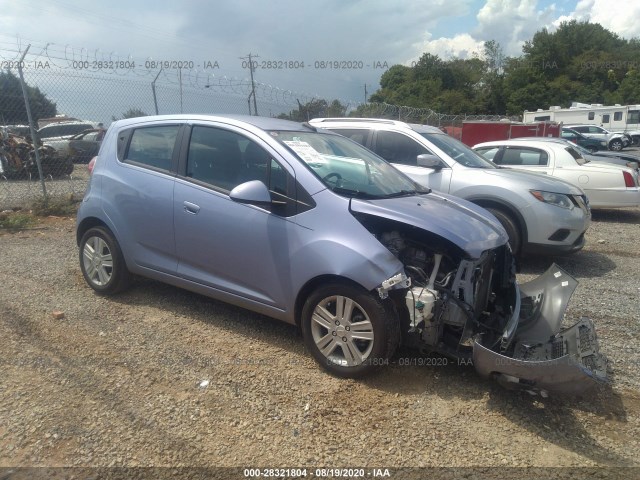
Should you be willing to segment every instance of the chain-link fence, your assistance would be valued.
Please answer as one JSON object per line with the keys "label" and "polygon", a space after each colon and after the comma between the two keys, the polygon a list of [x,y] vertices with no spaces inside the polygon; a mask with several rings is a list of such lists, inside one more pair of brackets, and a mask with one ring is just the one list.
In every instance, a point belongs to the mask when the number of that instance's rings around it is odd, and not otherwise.
{"label": "chain-link fence", "polygon": [[[256,114],[264,116],[286,115],[306,104],[317,102],[317,98],[245,79],[229,78],[185,65],[166,65],[162,62],[138,62],[131,60],[99,60],[81,56],[68,58],[48,52],[46,46],[31,54],[27,48],[8,48],[0,44],[0,138],[0,209],[27,206],[35,200],[55,196],[81,197],[88,179],[86,164],[98,151],[104,128],[118,118],[155,114],[190,113],[215,113]],[[393,119],[439,126],[460,126],[464,120],[498,118],[489,116],[443,115],[426,108],[416,108],[374,103],[361,104],[341,100],[345,115]]]}
{"label": "chain-link fence", "polygon": [[497,121],[505,119],[516,121],[520,121],[522,117],[507,117],[499,115],[479,115],[457,114],[445,114],[436,112],[428,108],[424,108],[401,106],[384,103],[368,103],[365,105],[361,105],[357,111],[359,117],[382,118],[398,120],[405,122],[442,127],[461,127],[463,122],[480,120],[489,121]]}

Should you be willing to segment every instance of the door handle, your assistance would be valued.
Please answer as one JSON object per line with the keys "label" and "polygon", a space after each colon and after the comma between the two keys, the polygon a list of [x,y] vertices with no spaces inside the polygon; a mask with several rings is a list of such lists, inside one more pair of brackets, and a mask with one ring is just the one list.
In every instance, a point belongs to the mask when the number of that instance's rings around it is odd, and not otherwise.
{"label": "door handle", "polygon": [[198,213],[201,207],[193,203],[184,200],[183,205],[184,205],[184,209],[186,212],[194,215]]}

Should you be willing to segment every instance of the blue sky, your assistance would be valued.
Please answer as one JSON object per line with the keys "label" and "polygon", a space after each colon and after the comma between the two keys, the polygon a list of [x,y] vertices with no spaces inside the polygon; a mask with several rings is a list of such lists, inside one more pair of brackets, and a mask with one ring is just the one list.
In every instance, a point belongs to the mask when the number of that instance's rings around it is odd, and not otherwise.
{"label": "blue sky", "polygon": [[[330,98],[363,100],[365,84],[369,94],[377,89],[384,67],[399,63],[409,65],[427,51],[445,58],[465,58],[480,53],[484,40],[497,40],[508,55],[519,56],[524,41],[542,28],[554,29],[563,20],[575,19],[597,22],[625,38],[640,37],[640,0],[401,0],[317,0],[310,2],[295,0],[258,1],[254,0],[184,0],[180,2],[164,0],[115,0],[96,2],[73,0],[4,0],[0,15],[0,60],[12,59],[11,52],[32,42],[32,51],[58,58],[67,58],[61,63],[84,59],[136,59],[139,66],[151,60],[170,60],[194,62],[189,81],[196,86],[225,81],[230,84],[248,78],[249,72],[240,59],[250,53],[258,55],[259,67],[255,72],[255,80],[275,88]],[[285,63],[293,68],[268,68],[268,61]]]}

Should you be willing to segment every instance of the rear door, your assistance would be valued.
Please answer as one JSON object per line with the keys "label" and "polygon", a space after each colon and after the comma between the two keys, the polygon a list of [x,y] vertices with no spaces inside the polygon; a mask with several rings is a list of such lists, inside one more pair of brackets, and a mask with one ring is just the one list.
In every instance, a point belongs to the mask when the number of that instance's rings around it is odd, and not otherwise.
{"label": "rear door", "polygon": [[498,165],[511,168],[524,170],[552,175],[554,170],[553,159],[549,153],[543,149],[531,147],[519,146],[503,146],[497,154],[493,157],[493,162]]}
{"label": "rear door", "polygon": [[[104,209],[111,219],[118,238],[122,240],[123,250],[127,252],[128,260],[132,260],[138,268],[144,268],[161,272],[175,274],[177,263],[175,251],[173,212],[173,190],[179,150],[179,142],[182,127],[180,123],[161,123],[152,125],[145,124],[118,132],[117,145],[117,158],[114,168],[100,169],[102,194]],[[110,153],[112,148],[111,144],[105,153],[106,158],[114,158]]]}

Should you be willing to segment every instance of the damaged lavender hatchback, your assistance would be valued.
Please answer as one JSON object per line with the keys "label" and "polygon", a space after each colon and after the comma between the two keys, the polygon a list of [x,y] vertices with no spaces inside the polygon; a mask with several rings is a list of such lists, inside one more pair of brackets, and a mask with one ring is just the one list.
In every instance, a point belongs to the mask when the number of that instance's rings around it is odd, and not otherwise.
{"label": "damaged lavender hatchback", "polygon": [[357,377],[388,363],[400,343],[471,362],[480,373],[505,385],[535,391],[578,392],[606,379],[606,360],[599,354],[594,325],[585,317],[569,329],[560,329],[565,309],[578,282],[556,266],[534,281],[518,286],[506,233],[498,221],[484,209],[458,198],[427,191],[380,158],[349,139],[302,124],[261,117],[176,115],[114,121],[105,137],[76,221],[80,266],[87,283],[99,294],[113,294],[127,287],[132,274],[149,277],[215,298],[300,326],[308,350],[324,369],[340,377]]}

